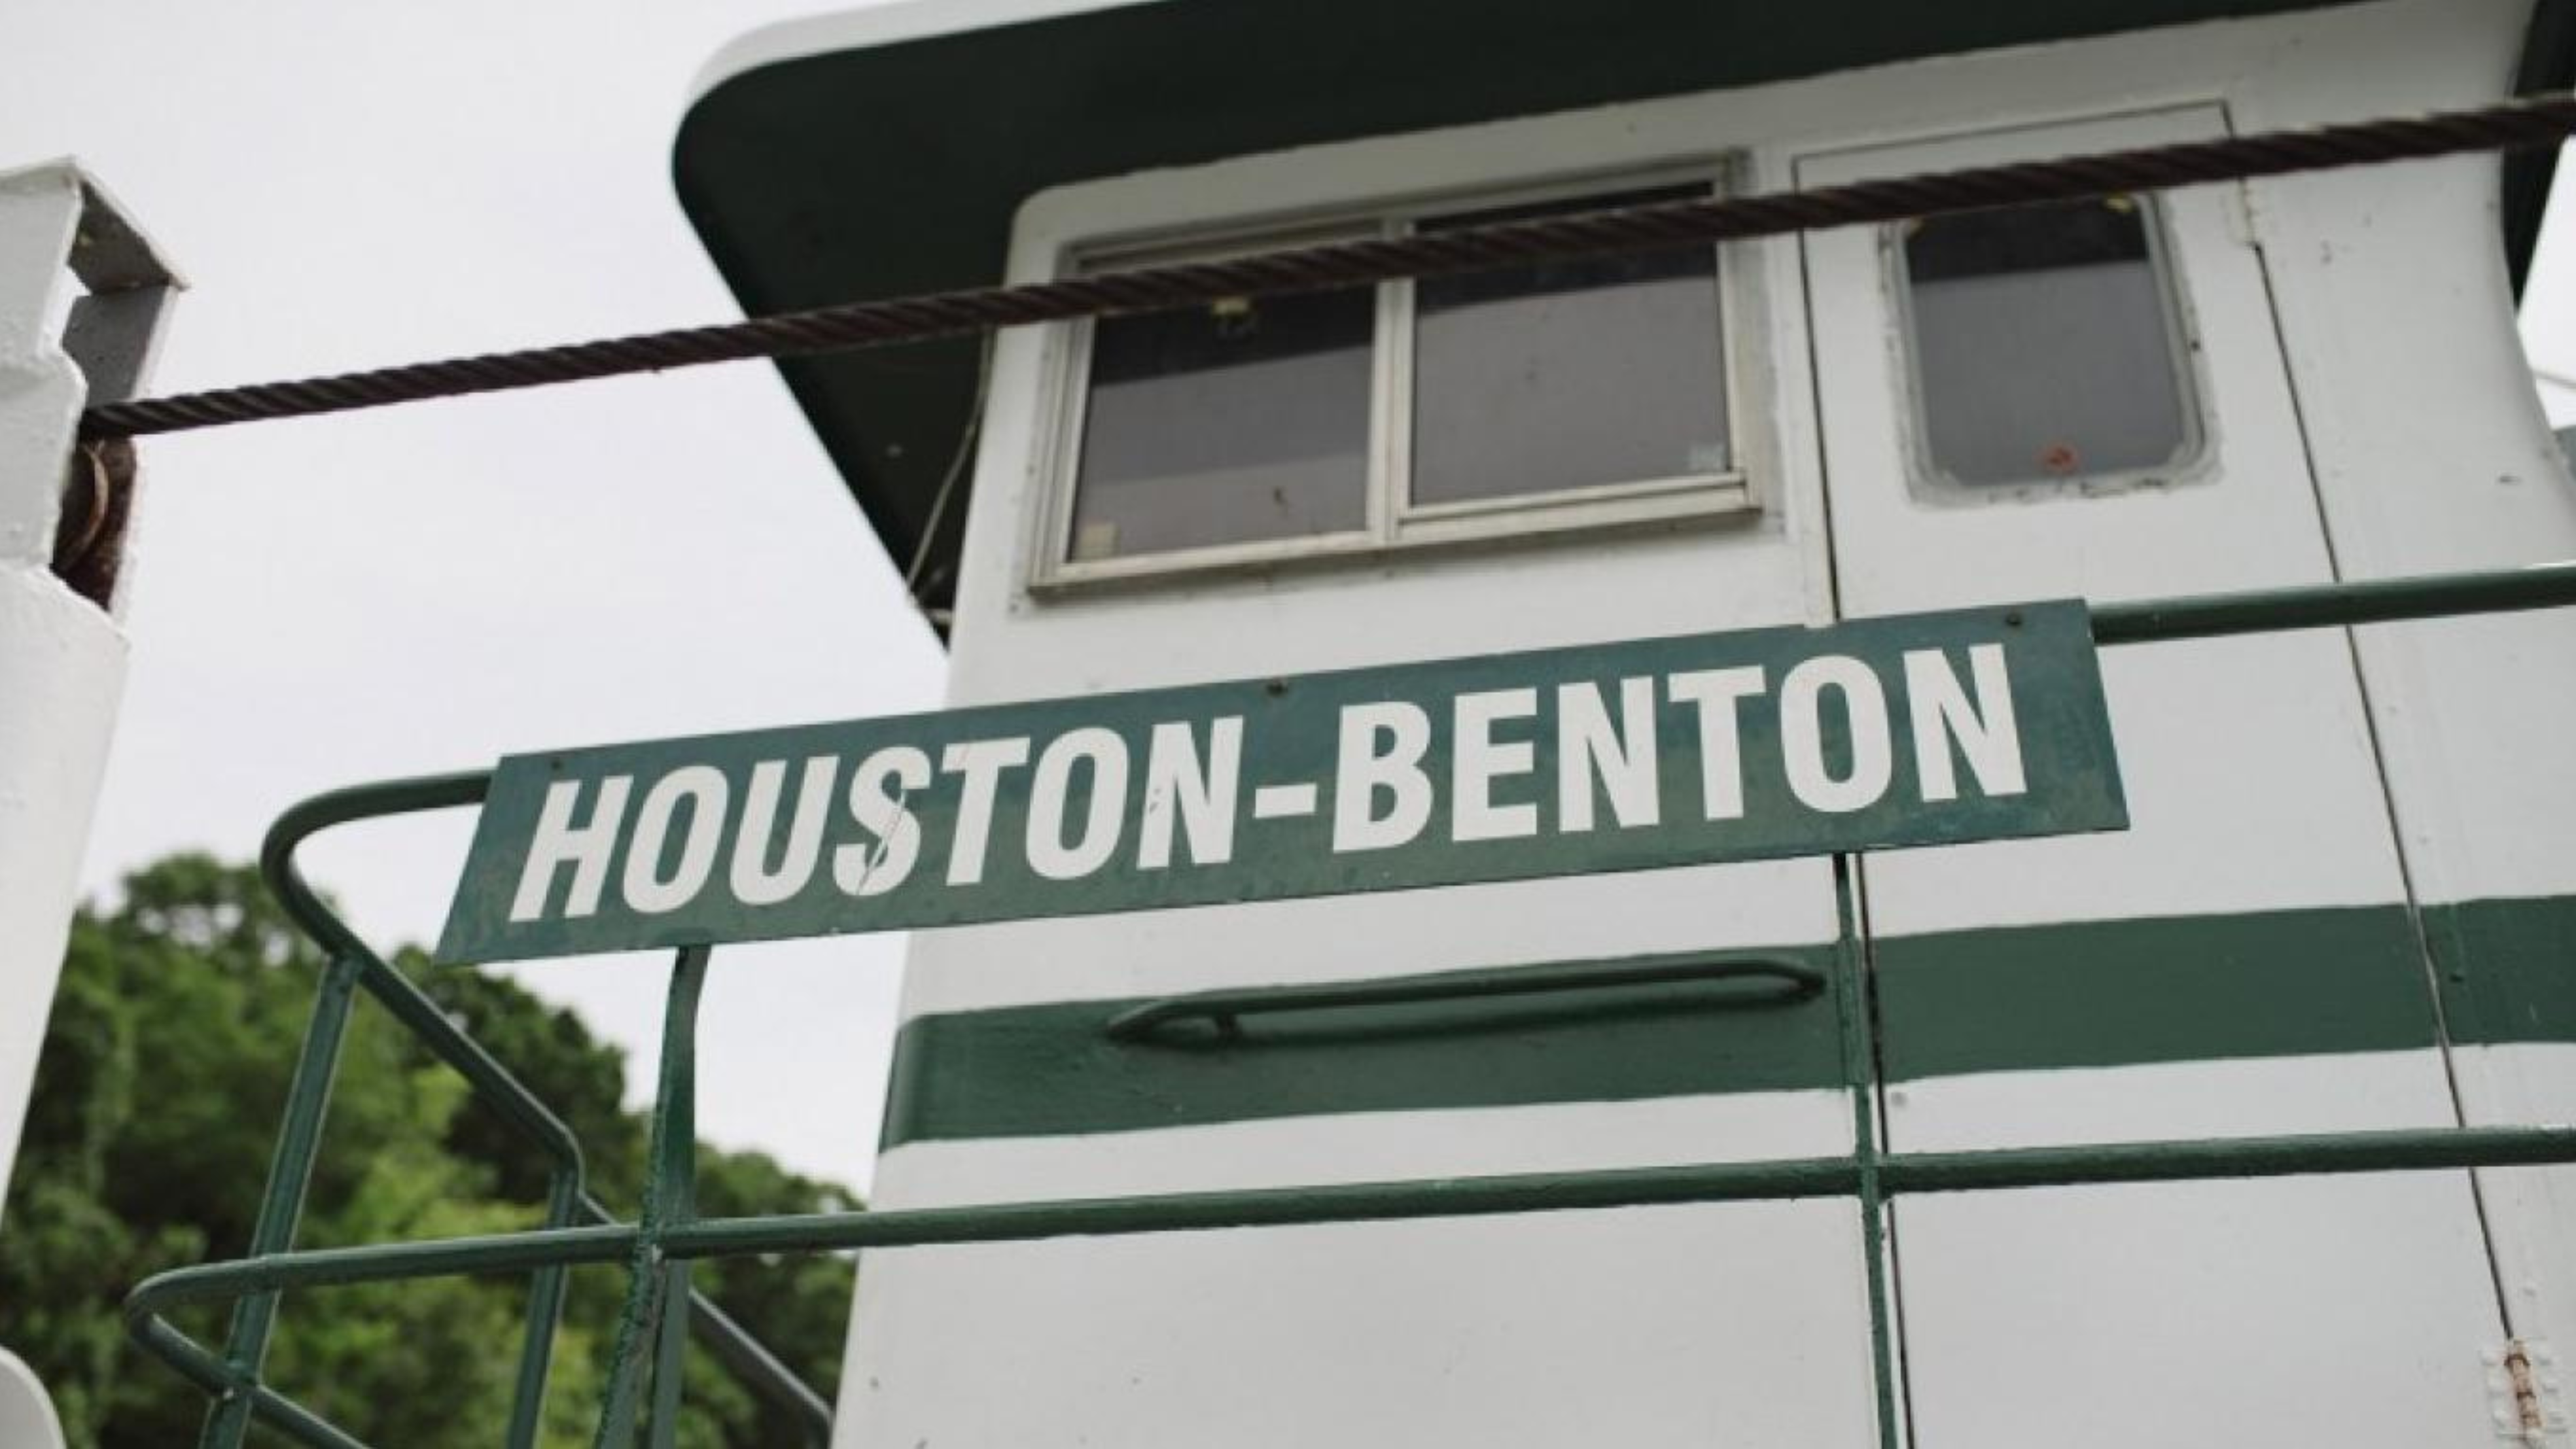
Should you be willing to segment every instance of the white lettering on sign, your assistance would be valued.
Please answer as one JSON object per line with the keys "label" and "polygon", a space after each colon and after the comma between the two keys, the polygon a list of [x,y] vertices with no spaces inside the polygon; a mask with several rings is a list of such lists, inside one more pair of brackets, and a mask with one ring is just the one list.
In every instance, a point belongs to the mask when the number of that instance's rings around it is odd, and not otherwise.
{"label": "white lettering on sign", "polygon": [[[1027,859],[1036,873],[1054,880],[1076,879],[1098,870],[1114,855],[1123,827],[1129,759],[1124,741],[1113,731],[1094,727],[1073,730],[1056,738],[1040,756],[1032,786],[1026,834]],[[1073,776],[1078,766],[1089,775],[1088,812],[1077,835],[1066,839],[1066,814]]]}
{"label": "white lettering on sign", "polygon": [[[1430,717],[1420,707],[1406,703],[1375,703],[1349,706],[1341,710],[1332,850],[1336,853],[1390,848],[1407,844],[1420,834],[1433,812],[1433,786],[1421,766],[1431,741]],[[1380,794],[1389,798],[1384,814],[1376,810]]]}
{"label": "white lettering on sign", "polygon": [[1641,676],[1620,681],[1620,720],[1614,730],[1598,683],[1563,684],[1557,691],[1558,743],[1558,829],[1567,832],[1584,832],[1595,828],[1595,781],[1609,800],[1613,819],[1620,829],[1656,825],[1660,819],[1654,679]]}
{"label": "white lettering on sign", "polygon": [[852,776],[847,804],[852,818],[874,837],[873,841],[843,845],[834,850],[834,881],[843,892],[855,897],[880,896],[894,889],[908,877],[919,856],[922,827],[904,803],[911,793],[928,789],[932,781],[932,766],[926,753],[910,746],[893,746],[871,753]]}
{"label": "white lettering on sign", "polygon": [[[1332,750],[1307,779],[1248,779],[1244,714],[952,741],[937,750],[889,744],[855,758],[809,751],[737,763],[738,776],[706,763],[546,786],[509,903],[511,922],[596,917],[613,871],[628,910],[663,917],[697,901],[717,874],[739,906],[770,908],[808,895],[827,860],[829,887],[854,900],[885,896],[916,882],[932,830],[945,831],[945,885],[975,888],[999,871],[1017,881],[1071,882],[1124,870],[1167,872],[1236,862],[1244,829],[1325,831],[1305,847],[1342,855],[1660,828],[1671,814],[1700,827],[1740,828],[1753,804],[1845,815],[1887,802],[1906,749],[1923,804],[2023,795],[2030,789],[2004,645],[1982,643],[1885,655],[1883,668],[1842,652],[1810,655],[1773,682],[1752,664],[1461,692],[1434,706],[1403,700],[1357,700],[1331,711]],[[1330,825],[1262,826],[1313,819],[1329,809]],[[1902,686],[1902,721],[1888,691]]]}
{"label": "white lettering on sign", "polygon": [[581,789],[577,781],[556,781],[549,786],[513,900],[510,917],[515,923],[540,919],[558,868],[569,864],[575,871],[563,914],[567,917],[586,917],[596,913],[633,783],[632,776],[620,775],[604,778],[588,824],[576,827],[571,822]]}
{"label": "white lettering on sign", "polygon": [[1534,718],[1538,709],[1538,691],[1526,688],[1458,695],[1454,703],[1452,838],[1463,842],[1533,836],[1538,832],[1538,809],[1533,803],[1496,804],[1491,793],[1497,780],[1534,772],[1536,749],[1530,740],[1498,741],[1493,727],[1500,722]]}
{"label": "white lettering on sign", "polygon": [[[713,766],[692,764],[665,775],[647,793],[640,807],[623,874],[623,893],[626,906],[642,914],[667,914],[691,902],[708,879],[721,844],[729,788],[722,772]],[[668,876],[659,873],[670,830],[684,805],[687,809],[687,834],[683,838],[678,860]]]}
{"label": "white lettering on sign", "polygon": [[1026,738],[949,744],[942,755],[942,771],[963,776],[962,793],[951,848],[947,879],[951,885],[973,885],[983,880],[991,818],[1002,770],[1027,764],[1030,744]]}
{"label": "white lettering on sign", "polygon": [[1712,822],[1739,819],[1745,813],[1738,714],[1742,700],[1765,693],[1764,673],[1757,665],[1678,673],[1667,677],[1666,688],[1673,699],[1693,705],[1697,710],[1705,818]]}
{"label": "white lettering on sign", "polygon": [[1234,715],[1213,721],[1209,754],[1202,762],[1191,725],[1183,722],[1158,723],[1152,731],[1140,825],[1139,868],[1164,869],[1171,864],[1176,823],[1186,835],[1193,864],[1220,864],[1231,860],[1242,751],[1243,719]]}
{"label": "white lettering on sign", "polygon": [[819,860],[826,814],[840,763],[836,756],[817,756],[806,761],[784,851],[774,868],[767,859],[787,769],[785,760],[760,761],[753,770],[729,873],[729,882],[735,898],[747,906],[771,905],[791,898],[803,890]]}
{"label": "white lettering on sign", "polygon": [[[1884,691],[1874,671],[1858,659],[1837,655],[1823,655],[1800,662],[1783,680],[1780,699],[1780,731],[1786,775],[1794,794],[1812,809],[1843,814],[1868,807],[1885,794],[1892,776],[1892,752]],[[1823,749],[1822,697],[1828,688],[1838,694],[1849,750],[1848,773],[1837,780],[1832,774]]]}
{"label": "white lettering on sign", "polygon": [[1256,820],[1310,816],[1318,809],[1319,791],[1312,782],[1298,784],[1261,786],[1254,793],[1252,814]]}
{"label": "white lettering on sign", "polygon": [[1951,801],[1958,797],[1951,746],[1955,743],[1968,762],[1981,792],[1989,796],[2021,795],[2026,791],[2023,760],[2002,647],[1995,644],[1976,644],[1968,649],[1977,698],[1972,705],[1942,650],[1915,650],[1903,655],[1921,797],[1927,802]]}
{"label": "white lettering on sign", "polygon": [[439,957],[471,961],[1296,899],[2124,829],[2128,819],[2085,605],[2053,601],[1889,619],[1651,639],[1082,698],[984,704],[912,719],[850,721],[510,758],[495,771]]}

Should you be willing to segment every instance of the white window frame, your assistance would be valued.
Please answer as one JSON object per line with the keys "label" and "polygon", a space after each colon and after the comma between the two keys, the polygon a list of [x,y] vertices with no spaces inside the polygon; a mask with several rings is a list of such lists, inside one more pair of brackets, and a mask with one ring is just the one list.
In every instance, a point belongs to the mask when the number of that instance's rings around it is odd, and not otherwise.
{"label": "white window frame", "polygon": [[2209,393],[2202,375],[2203,344],[2184,290],[2165,207],[2157,193],[2137,192],[2130,199],[2142,209],[2150,275],[2156,283],[2165,328],[2167,359],[2183,411],[2184,438],[2175,456],[2162,465],[1995,482],[1970,482],[1941,467],[1933,456],[1911,274],[1906,254],[1909,223],[1894,224],[1881,232],[1881,260],[1902,367],[1898,380],[1908,489],[1918,500],[1942,504],[1981,504],[2072,493],[2090,497],[2207,478],[2214,471],[2208,421]]}
{"label": "white window frame", "polygon": [[[1093,325],[1088,319],[1062,325],[1043,379],[1037,515],[1029,581],[1033,593],[1221,572],[1265,572],[1286,566],[1371,558],[1430,549],[1484,546],[1737,518],[1760,513],[1762,447],[1747,442],[1756,421],[1745,384],[1761,342],[1743,275],[1752,269],[1735,244],[1713,245],[1729,466],[1723,470],[1607,483],[1543,493],[1429,504],[1411,503],[1414,286],[1410,279],[1378,284],[1373,332],[1366,506],[1361,530],[1088,560],[1073,559],[1073,522],[1089,384]],[[1742,159],[1728,156],[1681,164],[1592,172],[1518,184],[1485,185],[1311,209],[1289,215],[1085,238],[1059,248],[1056,273],[1213,257],[1342,239],[1401,236],[1428,217],[1698,184],[1721,196],[1738,188]]]}

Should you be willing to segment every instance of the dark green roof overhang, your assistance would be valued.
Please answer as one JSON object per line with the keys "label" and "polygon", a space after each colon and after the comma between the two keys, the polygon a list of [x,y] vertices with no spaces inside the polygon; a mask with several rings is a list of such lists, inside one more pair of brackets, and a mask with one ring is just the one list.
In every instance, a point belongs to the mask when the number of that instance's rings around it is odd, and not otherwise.
{"label": "dark green roof overhang", "polygon": [[[676,141],[675,174],[681,204],[748,314],[996,283],[1003,276],[1011,217],[1027,197],[1052,185],[1295,147],[1742,86],[1926,57],[2185,23],[2325,7],[2314,0],[1812,0],[1784,7],[1731,0],[1159,0],[823,51],[757,65],[721,80],[691,106]],[[952,497],[924,551],[937,493],[973,406],[977,345],[953,342],[782,362],[784,376],[898,567],[922,557],[917,596],[932,609],[949,605],[965,500]],[[2522,79],[2527,87],[2565,86],[2576,49],[2576,0],[2540,0]],[[2507,241],[2520,275],[2549,182],[2545,155],[2507,179]]]}

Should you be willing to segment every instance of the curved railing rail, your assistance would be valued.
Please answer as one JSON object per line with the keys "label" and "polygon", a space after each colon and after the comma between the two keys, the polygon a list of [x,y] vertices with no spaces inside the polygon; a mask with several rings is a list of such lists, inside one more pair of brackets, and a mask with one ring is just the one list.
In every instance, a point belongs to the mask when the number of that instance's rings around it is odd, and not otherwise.
{"label": "curved railing rail", "polygon": [[[515,1449],[533,1436],[564,1271],[573,1265],[626,1263],[629,1277],[598,1443],[631,1444],[649,1383],[654,1444],[668,1445],[679,1397],[678,1348],[695,1327],[761,1389],[795,1404],[811,1431],[828,1434],[829,1410],[686,1286],[692,1262],[733,1256],[1832,1196],[1855,1198],[1866,1252],[1879,1435],[1885,1449],[1899,1445],[1883,1227],[1889,1196],[2095,1184],[2576,1164],[2576,1126],[2470,1127],[1935,1153],[1882,1153],[1871,1104],[1878,1082],[1866,1027],[1868,981],[1858,944],[1849,858],[1835,860],[1841,931],[1829,970],[1764,959],[1732,963],[1802,995],[1832,995],[1853,1113],[1854,1151],[1834,1157],[747,1219],[697,1219],[694,1209],[694,1024],[710,951],[682,950],[673,971],[643,1215],[634,1225],[608,1223],[583,1191],[578,1144],[545,1107],[320,903],[294,866],[294,848],[329,824],[479,801],[488,776],[458,775],[339,791],[296,806],[271,833],[262,866],[292,915],[330,955],[250,1256],[159,1274],[133,1291],[124,1309],[132,1337],[218,1399],[202,1443],[233,1449],[254,1418],[307,1445],[349,1449],[358,1442],[261,1382],[258,1371],[279,1293],[294,1289],[473,1273],[533,1274],[525,1354],[507,1442]],[[354,989],[369,991],[555,1158],[544,1228],[494,1237],[322,1250],[291,1250],[337,1043]],[[2576,563],[2533,568],[2100,606],[2092,613],[2103,646],[2576,605]],[[1319,988],[1206,993],[1153,1003],[1120,1016],[1111,1029],[1132,1039],[1184,1018],[1215,1020],[1258,1010],[1437,999],[1472,977],[1494,992],[1558,990],[1570,973],[1541,968]],[[181,1307],[232,1303],[233,1335],[220,1357],[185,1337],[167,1317]]]}
{"label": "curved railing rail", "polygon": [[[267,832],[259,858],[262,877],[290,919],[327,954],[316,1003],[289,1087],[284,1120],[245,1262],[273,1261],[290,1253],[313,1172],[342,1038],[357,991],[371,996],[435,1056],[461,1074],[481,1102],[546,1155],[551,1164],[539,1242],[553,1234],[614,1232],[615,1218],[588,1192],[583,1151],[574,1131],[417,986],[374,951],[309,884],[298,862],[299,851],[314,836],[337,825],[481,803],[490,782],[489,771],[380,782],[318,795],[287,810]],[[242,1443],[254,1418],[300,1443],[346,1449],[357,1442],[262,1382],[260,1377],[284,1284],[235,1295],[223,1352],[212,1352],[158,1316],[132,1320],[136,1340],[215,1398],[200,1443],[229,1449]],[[817,1446],[830,1439],[830,1407],[719,1306],[696,1294],[691,1300],[702,1344],[756,1395],[787,1407]],[[511,1449],[535,1444],[569,1269],[578,1259],[528,1263],[531,1278],[521,1355],[504,1442]]]}

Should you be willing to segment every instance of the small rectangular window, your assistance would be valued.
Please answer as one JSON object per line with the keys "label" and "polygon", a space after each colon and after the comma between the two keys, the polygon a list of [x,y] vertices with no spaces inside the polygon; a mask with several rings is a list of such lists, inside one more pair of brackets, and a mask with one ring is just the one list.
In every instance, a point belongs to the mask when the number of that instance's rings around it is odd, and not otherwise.
{"label": "small rectangular window", "polygon": [[2191,370],[2150,202],[2126,196],[1975,212],[1911,222],[1902,231],[1903,290],[1923,460],[1939,480],[1979,487],[2169,472],[2189,463],[2199,448],[2200,431],[2189,385]]}
{"label": "small rectangular window", "polygon": [[[1330,293],[1232,301],[1195,309],[1101,319],[1073,333],[1050,545],[1037,569],[1040,581],[1108,576],[1738,511],[1749,505],[1731,427],[1721,265],[1716,248],[1688,246]],[[1710,195],[1710,181],[1592,190],[1570,197],[1386,213],[1217,247],[1233,251],[1290,246],[1327,236],[1387,236]]]}
{"label": "small rectangular window", "polygon": [[[1422,280],[1414,291],[1412,503],[1442,505],[1719,473],[1729,466],[1716,259],[1713,248],[1687,247],[1544,263],[1514,269]],[[1492,224],[1610,206],[1630,206],[1707,195],[1704,185],[1444,216],[1419,223],[1423,231]]]}

